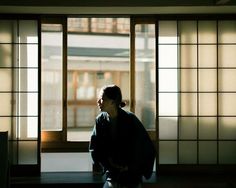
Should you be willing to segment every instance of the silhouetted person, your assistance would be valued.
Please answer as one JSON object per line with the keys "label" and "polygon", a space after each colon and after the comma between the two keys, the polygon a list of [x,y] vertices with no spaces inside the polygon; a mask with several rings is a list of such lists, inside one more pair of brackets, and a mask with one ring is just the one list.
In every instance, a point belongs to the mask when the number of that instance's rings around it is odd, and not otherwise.
{"label": "silhouetted person", "polygon": [[106,175],[106,181],[104,184],[103,188],[142,188],[142,179],[143,175],[147,179],[151,177],[152,173],[155,156],[155,151],[154,146],[141,122],[139,120],[133,113],[126,111],[121,108],[125,106],[125,104],[122,100],[122,96],[120,88],[115,85],[110,85],[102,88],[97,101],[98,106],[101,112],[97,117],[95,125],[91,139],[89,148],[94,162],[95,169],[99,166],[101,167]]}

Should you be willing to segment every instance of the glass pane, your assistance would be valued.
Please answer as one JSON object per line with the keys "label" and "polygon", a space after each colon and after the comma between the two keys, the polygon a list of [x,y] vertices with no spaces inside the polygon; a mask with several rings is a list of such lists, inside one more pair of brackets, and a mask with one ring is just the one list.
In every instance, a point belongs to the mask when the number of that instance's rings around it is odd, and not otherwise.
{"label": "glass pane", "polygon": [[158,40],[159,44],[177,44],[177,22],[175,21],[159,21],[158,24],[159,31],[158,35],[159,33]]}
{"label": "glass pane", "polygon": [[211,142],[207,141],[200,141],[199,144],[199,163],[202,164],[216,164],[217,162],[217,143],[215,142],[209,141]]}
{"label": "glass pane", "polygon": [[0,93],[1,105],[0,112],[0,116],[11,116],[12,114],[12,94],[10,93]]}
{"label": "glass pane", "polygon": [[[129,57],[130,39],[126,30],[129,25],[129,18],[122,18],[119,22],[115,22],[119,18],[90,18],[92,22],[87,22],[85,18],[68,18],[68,30],[79,29],[84,32],[76,33],[68,33],[68,52],[67,63],[68,67],[67,72],[67,123],[68,128],[67,137],[68,141],[89,141],[92,129],[94,125],[94,121],[98,113],[97,104],[97,97],[101,88],[105,85],[114,84],[118,85],[121,89],[124,101],[126,101],[128,105],[125,109],[128,107],[130,94],[129,89],[130,88],[129,81],[130,73],[129,75],[130,63]],[[53,44],[48,46],[53,49]],[[92,31],[86,30],[90,27]],[[117,32],[127,34],[117,34]],[[96,32],[96,36],[95,34],[90,32]],[[119,26],[119,31],[117,30]]]}
{"label": "glass pane", "polygon": [[179,21],[178,27],[179,31],[180,41],[182,43],[191,43],[189,44],[197,43],[197,21]]}
{"label": "glass pane", "polygon": [[[121,85],[120,87],[122,91],[122,96],[124,100],[128,101],[129,97],[130,97],[129,94],[129,89],[126,88],[129,88],[129,81],[130,83],[129,73],[127,72],[122,72],[121,75],[121,79],[120,81]],[[129,105],[127,102],[127,106]]]}
{"label": "glass pane", "polygon": [[181,117],[179,121],[179,138],[182,139],[196,139],[197,137],[197,118],[193,117]]}
{"label": "glass pane", "polygon": [[178,94],[176,93],[159,93],[159,106],[158,104],[159,110],[159,115],[168,115],[177,116],[178,114]]}
{"label": "glass pane", "polygon": [[179,57],[180,59],[180,63],[181,67],[197,67],[197,45],[180,45],[180,53]]}
{"label": "glass pane", "polygon": [[181,115],[197,115],[197,94],[191,93],[181,93]]}
{"label": "glass pane", "polygon": [[0,67],[12,67],[13,55],[13,51],[12,47],[13,49],[12,45],[6,44],[0,44]]}
{"label": "glass pane", "polygon": [[199,45],[198,48],[198,57],[199,67],[209,67],[216,68],[217,64],[217,46],[215,45]]}
{"label": "glass pane", "polygon": [[75,18],[68,18],[68,31],[71,32],[88,32],[89,30],[89,18],[79,18],[81,19]]}
{"label": "glass pane", "polygon": [[[156,99],[155,90],[156,92],[156,82],[155,84],[156,77],[155,73],[156,68],[155,57],[155,24],[150,24],[148,25],[142,25],[143,30],[140,32],[136,30],[136,36],[135,41],[136,39],[135,47],[136,49],[135,54],[136,54],[135,65],[135,112],[140,119],[143,123],[146,128],[155,129]],[[153,31],[154,32],[150,32],[150,30]]]}
{"label": "glass pane", "polygon": [[77,75],[76,76],[76,72],[72,73],[74,72],[68,72],[67,75],[67,99],[70,100],[74,99],[75,97],[75,91],[76,87],[75,87]]}
{"label": "glass pane", "polygon": [[117,32],[120,33],[124,33],[129,34],[130,32],[130,20],[126,18],[116,18],[117,20]]}
{"label": "glass pane", "polygon": [[220,141],[219,144],[219,163],[222,164],[236,164],[236,141]]}
{"label": "glass pane", "polygon": [[38,147],[38,142],[36,141],[19,141],[18,144],[18,149],[19,153],[18,160],[18,164],[37,164],[37,156],[38,150],[37,145]]}
{"label": "glass pane", "polygon": [[201,43],[216,43],[217,41],[217,34],[216,36],[217,30],[216,21],[199,21],[198,24],[198,42]]}
{"label": "glass pane", "polygon": [[12,88],[12,70],[10,69],[1,69],[0,67],[0,76],[1,74],[0,79],[1,79],[0,84],[0,91],[5,91],[6,93],[6,91],[10,92]]}
{"label": "glass pane", "polygon": [[218,37],[219,43],[236,43],[236,21],[234,20],[230,21],[226,20],[228,21],[219,21],[218,24]]}
{"label": "glass pane", "polygon": [[91,18],[91,31],[94,32],[108,33],[112,33],[113,29],[113,18]]}
{"label": "glass pane", "polygon": [[178,121],[177,117],[169,117],[167,118],[159,118],[159,139],[177,139],[177,129]]}
{"label": "glass pane", "polygon": [[[81,104],[78,108],[78,106],[74,106],[74,109],[70,108],[70,111],[67,111],[68,113],[70,112],[70,114],[68,114],[68,118],[70,123],[70,128],[68,125],[67,132],[67,140],[70,141],[86,141],[90,138],[93,127],[95,123],[95,118],[98,113],[98,112],[97,108],[86,106],[81,106]],[[70,122],[75,119],[77,121],[75,122]],[[71,116],[74,115],[74,117]]]}
{"label": "glass pane", "polygon": [[179,163],[182,164],[196,164],[197,160],[197,142],[191,141],[179,141]]}
{"label": "glass pane", "polygon": [[235,109],[236,103],[236,94],[234,93],[220,93],[219,96],[219,115],[223,115],[225,116],[230,115],[228,116],[232,115],[235,116],[236,114],[236,107]]}
{"label": "glass pane", "polygon": [[167,91],[177,92],[178,90],[177,85],[178,87],[178,74],[177,76],[178,70],[176,69],[159,69],[159,91],[162,92],[169,92]]}
{"label": "glass pane", "polygon": [[236,117],[223,117],[219,118],[219,138],[222,139],[234,139],[235,141],[236,137]]}
{"label": "glass pane", "polygon": [[217,118],[215,117],[200,117],[199,120],[199,139],[217,139]]}
{"label": "glass pane", "polygon": [[90,129],[88,130],[92,130],[91,129],[91,126],[92,128],[95,122],[94,116],[98,115],[97,114],[97,109],[92,107],[86,106],[79,106],[81,107],[77,107],[76,112],[76,126],[78,127],[82,127],[86,128],[89,127]]}
{"label": "glass pane", "polygon": [[42,68],[41,79],[42,83],[41,90],[41,98],[42,104],[41,108],[42,112],[42,125],[41,129],[45,131],[46,130],[62,130],[62,105],[63,101],[62,94],[62,81],[63,83],[62,74],[62,64],[63,60],[62,49],[62,25],[58,24],[42,24],[43,31],[42,34]]}
{"label": "glass pane", "polygon": [[199,69],[198,71],[199,75],[198,80],[199,78],[199,91],[208,92],[217,91],[217,70],[215,69]]}
{"label": "glass pane", "polygon": [[215,93],[200,93],[199,96],[199,115],[206,116],[212,116],[210,115],[216,116],[217,114],[217,94]]}
{"label": "glass pane", "polygon": [[159,164],[177,164],[177,142],[175,141],[160,141],[159,144]]}
{"label": "glass pane", "polygon": [[[93,85],[94,84],[95,76],[93,73],[85,72],[81,73],[78,73],[76,79],[77,77],[76,84],[77,84],[76,91],[76,100],[88,100],[95,99],[97,95],[96,96],[96,91]],[[111,74],[108,76],[111,77]]]}
{"label": "glass pane", "polygon": [[236,57],[236,52],[235,54],[236,49],[236,45],[218,45],[218,57],[219,67],[234,67],[235,69],[236,65],[235,61]]}
{"label": "glass pane", "polygon": [[38,43],[38,22],[35,20],[20,20],[19,23],[19,42],[22,43]]}
{"label": "glass pane", "polygon": [[0,43],[13,43],[14,39],[13,37],[14,37],[13,33],[15,32],[14,30],[14,26],[16,23],[16,21],[12,20],[0,20]]}
{"label": "glass pane", "polygon": [[181,78],[181,91],[197,91],[197,70],[195,69],[182,69],[180,70]]}
{"label": "glass pane", "polygon": [[[76,127],[76,122],[73,122],[77,119],[75,118],[76,110],[76,106],[73,106],[71,105],[67,107],[67,130],[69,130],[71,128]],[[67,136],[68,138],[68,135]]]}
{"label": "glass pane", "polygon": [[236,92],[236,70],[234,69],[219,69],[219,90],[222,91],[228,91],[228,92],[232,91]]}
{"label": "glass pane", "polygon": [[[108,85],[116,83],[115,73],[113,73],[109,71],[105,71],[105,70],[103,71],[97,70],[96,74],[95,72],[96,76],[93,78],[96,78],[96,82],[97,86],[96,84],[97,87],[95,88],[96,90],[96,97],[99,93],[100,89],[101,88],[105,85]],[[105,69],[107,69],[106,67]]]}
{"label": "glass pane", "polygon": [[61,103],[56,103],[56,100],[55,103],[52,101],[44,101],[42,107],[43,105],[43,109],[41,113],[41,126],[42,124],[41,130],[54,131],[58,131],[62,130],[62,114],[57,110],[61,108]]}

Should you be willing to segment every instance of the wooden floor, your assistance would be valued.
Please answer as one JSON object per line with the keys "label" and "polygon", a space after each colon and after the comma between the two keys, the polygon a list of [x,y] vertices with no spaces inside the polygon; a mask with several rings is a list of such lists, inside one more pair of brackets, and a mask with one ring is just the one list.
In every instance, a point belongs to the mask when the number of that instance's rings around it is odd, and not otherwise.
{"label": "wooden floor", "polygon": [[[41,174],[41,176],[37,177],[10,177],[10,188],[17,188],[21,187],[28,188],[40,187],[45,188],[75,188],[73,187],[82,188],[97,188],[102,187],[104,179],[99,176],[94,176],[88,172],[46,172]],[[161,176],[159,177],[154,174],[148,181],[144,180],[143,188],[236,188],[236,177],[228,175],[220,176],[183,176],[185,175],[177,176]]]}

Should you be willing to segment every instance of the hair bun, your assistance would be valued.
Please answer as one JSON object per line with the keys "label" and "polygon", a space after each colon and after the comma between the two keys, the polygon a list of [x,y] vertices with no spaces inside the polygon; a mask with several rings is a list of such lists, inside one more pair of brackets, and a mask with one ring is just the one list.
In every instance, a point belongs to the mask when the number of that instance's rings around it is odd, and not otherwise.
{"label": "hair bun", "polygon": [[121,109],[122,108],[126,106],[126,104],[123,100],[120,104]]}

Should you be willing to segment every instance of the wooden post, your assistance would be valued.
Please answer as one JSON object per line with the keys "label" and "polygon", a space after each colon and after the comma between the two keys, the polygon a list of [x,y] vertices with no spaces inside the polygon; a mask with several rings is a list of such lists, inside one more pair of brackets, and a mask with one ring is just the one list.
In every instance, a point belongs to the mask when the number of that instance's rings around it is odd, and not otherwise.
{"label": "wooden post", "polygon": [[1,188],[7,188],[8,186],[9,175],[8,166],[8,132],[0,132],[0,182]]}

